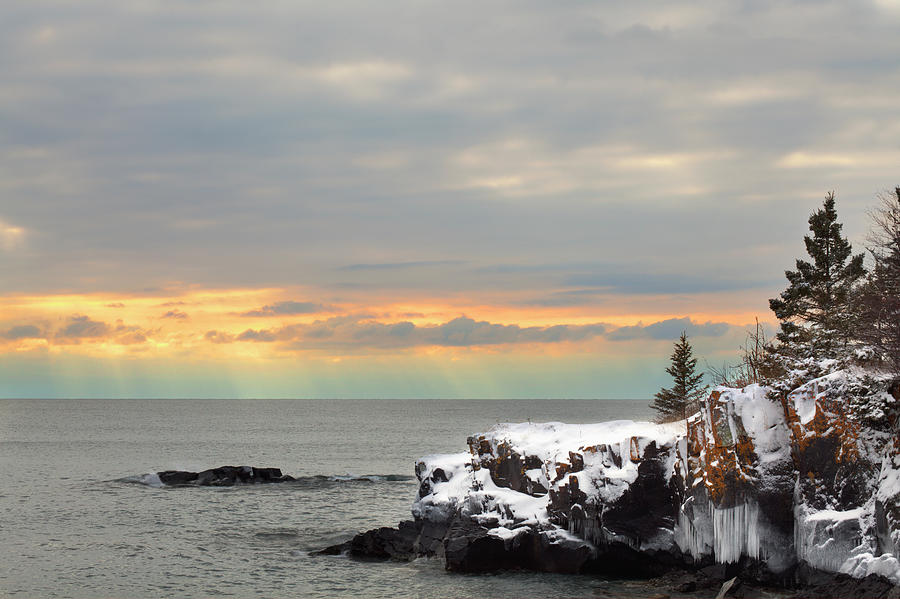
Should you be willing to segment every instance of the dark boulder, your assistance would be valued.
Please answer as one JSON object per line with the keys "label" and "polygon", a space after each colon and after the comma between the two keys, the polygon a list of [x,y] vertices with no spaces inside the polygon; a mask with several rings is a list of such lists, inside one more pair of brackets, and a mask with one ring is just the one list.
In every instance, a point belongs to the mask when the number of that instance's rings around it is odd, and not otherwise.
{"label": "dark boulder", "polygon": [[190,484],[191,483],[196,483],[199,474],[195,472],[179,471],[163,471],[157,473],[157,475],[163,484],[173,486]]}
{"label": "dark boulder", "polygon": [[894,585],[886,578],[873,574],[860,579],[846,574],[836,574],[817,571],[814,575],[809,577],[796,596],[800,598],[833,599],[900,599],[900,587]]}
{"label": "dark boulder", "polygon": [[436,522],[429,520],[419,520],[415,522],[419,529],[419,534],[416,540],[415,549],[417,554],[421,556],[443,556],[444,549],[443,542],[449,527],[449,523],[445,522]]}
{"label": "dark boulder", "polygon": [[431,555],[430,544],[422,539],[423,527],[421,523],[413,521],[401,521],[397,528],[383,527],[357,534],[351,540],[316,551],[310,555],[339,555],[343,554],[358,559],[409,561],[423,555]]}
{"label": "dark boulder", "polygon": [[516,569],[516,564],[507,551],[504,541],[498,537],[488,534],[488,529],[467,518],[458,518],[449,528],[443,543],[446,570],[473,573],[512,569]]}
{"label": "dark boulder", "polygon": [[444,556],[446,569],[454,572],[480,573],[507,570],[524,570],[541,572],[575,574],[597,571],[596,551],[587,543],[567,537],[560,537],[528,527],[517,530],[515,534],[506,538],[492,534],[490,529],[466,518],[459,518],[449,528],[444,539]]}
{"label": "dark boulder", "polygon": [[638,464],[638,478],[627,489],[619,500],[605,508],[600,519],[600,525],[618,538],[622,537],[630,540],[634,547],[640,547],[643,542],[662,534],[670,533],[674,529],[676,510],[675,494],[667,479],[666,465],[667,453],[659,451],[655,442],[651,442],[645,449],[642,461]]}
{"label": "dark boulder", "polygon": [[348,544],[348,554],[353,557],[362,558],[389,559],[407,561],[416,558],[415,545],[419,532],[419,527],[412,521],[402,521],[397,528],[384,527],[368,531],[357,535]]}
{"label": "dark boulder", "polygon": [[202,486],[230,486],[238,484],[252,484],[285,482],[295,480],[292,476],[283,475],[279,468],[258,468],[247,466],[224,466],[199,472],[177,471],[168,471],[156,472],[162,484],[173,486],[193,485]]}

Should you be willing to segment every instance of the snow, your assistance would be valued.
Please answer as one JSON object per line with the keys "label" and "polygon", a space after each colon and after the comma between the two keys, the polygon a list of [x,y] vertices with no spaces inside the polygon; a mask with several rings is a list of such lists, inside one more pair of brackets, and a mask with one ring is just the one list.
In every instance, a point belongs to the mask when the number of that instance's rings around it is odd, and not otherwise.
{"label": "snow", "polygon": [[883,502],[894,501],[900,494],[900,453],[893,455],[886,455],[883,461],[877,494],[877,499]]}
{"label": "snow", "polygon": [[521,526],[514,529],[510,529],[501,525],[500,527],[495,528],[488,531],[489,535],[498,537],[505,541],[509,540],[529,530],[529,526]]}
{"label": "snow", "polygon": [[[660,445],[674,442],[677,435],[685,430],[684,422],[661,424],[620,420],[594,424],[566,424],[558,422],[538,423],[499,424],[481,435],[496,449],[502,442],[512,447],[521,455],[534,456],[542,461],[544,467],[527,471],[525,475],[547,487],[556,477],[555,468],[557,464],[570,462],[570,452],[582,454],[585,468],[568,476],[578,478],[579,488],[589,496],[603,503],[611,502],[621,496],[638,475],[637,464],[631,461],[632,439],[636,440],[636,451],[641,454],[652,441]],[[528,503],[528,516],[520,513],[523,508],[522,494],[506,489],[499,489],[503,504],[508,506],[516,516],[532,517],[537,508]],[[609,451],[621,457],[621,467],[617,467],[610,459]],[[587,450],[602,445],[607,445],[607,452]],[[494,486],[488,475],[484,484]],[[544,507],[548,501],[548,496],[543,502]]]}
{"label": "snow", "polygon": [[719,387],[721,401],[728,401],[733,408],[733,415],[739,418],[745,431],[752,440],[759,462],[760,469],[764,471],[770,466],[790,459],[790,431],[785,420],[783,408],[780,402],[767,397],[767,388],[754,384],[739,390]]}
{"label": "snow", "polygon": [[499,442],[504,441],[515,448],[520,454],[536,456],[544,462],[567,462],[569,451],[577,451],[582,447],[602,444],[613,445],[628,443],[633,436],[641,439],[642,448],[654,440],[659,444],[670,441],[678,434],[684,432],[684,422],[660,424],[622,420],[591,424],[567,424],[559,422],[537,423],[505,423],[496,425],[482,435],[496,447]]}
{"label": "snow", "polygon": [[848,558],[841,566],[839,571],[857,578],[862,578],[871,574],[877,574],[889,579],[895,584],[900,584],[900,562],[891,554],[883,554],[876,557],[872,552],[861,552]]}
{"label": "snow", "polygon": [[[535,497],[506,488],[496,486],[487,469],[482,468],[474,473],[474,479],[479,489],[469,491],[468,497],[469,515],[477,519],[497,517],[502,526],[525,524],[544,524],[549,521],[547,512],[548,496]],[[488,514],[478,513],[482,509]]]}
{"label": "snow", "polygon": [[801,424],[805,425],[811,422],[815,416],[816,410],[816,395],[812,393],[797,393],[796,395],[792,393],[791,398]]}
{"label": "snow", "polygon": [[842,511],[828,510],[821,510],[813,513],[805,517],[805,521],[809,522],[825,520],[836,522],[844,520],[858,519],[864,516],[866,511],[862,506],[854,509]]}
{"label": "snow", "polygon": [[421,480],[430,479],[436,469],[440,468],[448,479],[446,482],[439,482],[433,483],[432,491],[425,497],[417,499],[412,508],[413,517],[436,521],[445,520],[454,512],[458,504],[463,501],[473,486],[471,455],[467,452],[452,454],[431,455],[421,458],[417,464],[417,474]]}
{"label": "snow", "polygon": [[[509,423],[496,425],[486,432],[475,436],[487,440],[495,451],[501,443],[508,445],[521,455],[537,457],[544,465],[524,472],[528,478],[548,488],[556,477],[555,465],[570,462],[570,451],[584,455],[584,470],[569,475],[578,479],[580,489],[595,501],[605,503],[617,499],[638,476],[637,464],[630,460],[633,437],[640,454],[651,441],[661,445],[674,442],[677,435],[685,430],[684,422],[661,424],[620,420],[594,424],[534,423]],[[413,516],[440,520],[457,509],[477,520],[497,520],[502,527],[518,527],[523,524],[545,526],[549,524],[548,512],[549,494],[537,497],[495,485],[487,468],[473,469],[471,453],[426,456],[420,459],[417,471],[421,480],[429,479],[438,467],[450,479],[446,482],[431,482],[431,492],[415,501],[413,508]],[[621,456],[621,467],[617,467],[609,458],[609,451]],[[606,444],[608,452],[583,450]]]}
{"label": "snow", "polygon": [[[848,373],[841,369],[812,380],[792,391],[788,397],[793,405],[801,424],[805,425],[811,422],[816,414],[816,401],[825,398],[830,391],[847,385]],[[834,360],[822,360],[819,364],[820,370],[827,370],[834,366]]]}

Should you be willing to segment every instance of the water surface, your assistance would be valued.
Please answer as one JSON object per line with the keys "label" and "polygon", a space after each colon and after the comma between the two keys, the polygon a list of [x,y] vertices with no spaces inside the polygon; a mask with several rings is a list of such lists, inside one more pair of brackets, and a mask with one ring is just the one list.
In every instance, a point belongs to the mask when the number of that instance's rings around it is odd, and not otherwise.
{"label": "water surface", "polygon": [[[342,557],[311,557],[306,552],[350,538],[355,532],[406,520],[418,486],[412,478],[414,461],[423,454],[465,451],[466,437],[503,421],[558,421],[582,423],[624,418],[650,419],[648,402],[623,400],[0,400],[0,597],[197,597],[220,596],[255,597],[290,596],[315,597],[551,597],[596,596],[610,585],[593,577],[518,573],[470,576],[446,573],[438,560],[421,559],[411,563],[358,562]],[[201,470],[221,465],[277,467],[294,477],[309,477],[295,484],[210,488],[154,488],[127,481],[128,477],[163,470]],[[647,588],[618,582],[614,592],[647,596]],[[361,480],[360,475],[396,475]]]}

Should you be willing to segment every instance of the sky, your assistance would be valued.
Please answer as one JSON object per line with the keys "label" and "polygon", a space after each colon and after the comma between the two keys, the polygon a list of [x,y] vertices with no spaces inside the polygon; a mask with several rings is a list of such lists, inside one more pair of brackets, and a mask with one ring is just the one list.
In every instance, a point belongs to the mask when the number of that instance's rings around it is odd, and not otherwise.
{"label": "sky", "polygon": [[126,2],[14,0],[4,3],[0,37],[0,397],[246,397],[647,398],[670,381],[664,370],[675,339],[686,330],[703,367],[733,362],[755,318],[775,329],[767,302],[785,287],[784,273],[802,253],[808,217],[834,189],[843,230],[860,252],[877,194],[900,183],[900,1],[468,2],[130,1]]}

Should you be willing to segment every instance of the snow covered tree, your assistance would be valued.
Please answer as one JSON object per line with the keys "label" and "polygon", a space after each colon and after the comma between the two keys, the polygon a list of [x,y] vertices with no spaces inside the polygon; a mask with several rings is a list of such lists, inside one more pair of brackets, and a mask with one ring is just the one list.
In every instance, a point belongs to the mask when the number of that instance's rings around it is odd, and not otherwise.
{"label": "snow covered tree", "polygon": [[696,370],[698,359],[693,357],[692,348],[687,339],[686,332],[682,332],[679,340],[675,343],[670,366],[665,371],[674,378],[674,386],[668,389],[664,388],[655,394],[652,406],[659,414],[658,419],[666,420],[674,417],[684,419],[699,408],[699,402],[709,387],[702,385],[703,373]]}
{"label": "snow covered tree", "polygon": [[900,374],[900,186],[892,194],[882,196],[882,205],[871,213],[873,225],[869,237],[869,251],[873,258],[873,268],[859,294],[857,336],[864,343],[874,349],[880,359],[888,364],[894,372]]}
{"label": "snow covered tree", "polygon": [[770,300],[770,307],[780,322],[780,330],[777,335],[779,354],[796,358],[839,358],[852,335],[854,310],[851,305],[854,290],[865,273],[862,254],[852,255],[852,246],[841,234],[842,225],[838,223],[833,191],[826,195],[823,207],[809,217],[809,230],[813,233],[804,237],[806,249],[813,262],[797,259],[795,271],[784,271],[790,285],[778,297]]}

